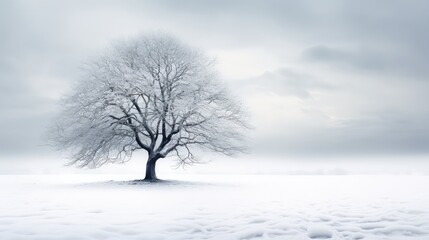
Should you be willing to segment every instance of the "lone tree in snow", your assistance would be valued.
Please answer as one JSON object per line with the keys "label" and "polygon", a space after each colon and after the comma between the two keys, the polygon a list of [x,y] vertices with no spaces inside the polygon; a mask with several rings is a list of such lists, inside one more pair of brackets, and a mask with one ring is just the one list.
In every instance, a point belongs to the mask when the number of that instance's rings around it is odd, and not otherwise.
{"label": "lone tree in snow", "polygon": [[83,167],[95,168],[108,163],[123,163],[129,160],[135,150],[142,149],[147,152],[147,159],[145,180],[157,180],[155,169],[157,161],[175,153],[179,164],[190,164],[198,162],[193,153],[194,148],[201,148],[227,155],[232,155],[244,151],[243,134],[247,126],[241,106],[231,97],[218,79],[211,60],[206,57],[200,52],[165,34],[142,36],[133,40],[117,44],[105,54],[89,64],[85,70],[85,78],[77,84],[73,94],[64,99],[62,112],[59,117],[54,132],[55,145],[61,150],[66,150],[71,153],[71,163]]}

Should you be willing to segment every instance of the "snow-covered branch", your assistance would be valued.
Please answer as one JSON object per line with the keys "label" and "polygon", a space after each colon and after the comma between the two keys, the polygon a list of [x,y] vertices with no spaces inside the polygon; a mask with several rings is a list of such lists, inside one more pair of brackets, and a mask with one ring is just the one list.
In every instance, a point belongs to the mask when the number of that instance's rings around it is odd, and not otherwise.
{"label": "snow-covered branch", "polygon": [[65,99],[62,112],[55,133],[56,145],[61,149],[69,150],[72,154],[72,162],[81,166],[96,167],[111,162],[123,162],[128,160],[135,149],[143,149],[147,151],[150,162],[165,157],[172,153],[176,153],[179,163],[186,164],[195,162],[193,151],[197,146],[231,156],[244,150],[243,135],[248,125],[241,107],[230,95],[218,79],[211,60],[198,51],[191,48],[172,37],[163,34],[144,36],[129,42],[124,42],[113,47],[111,51],[88,64],[84,81],[77,85],[74,94]]}

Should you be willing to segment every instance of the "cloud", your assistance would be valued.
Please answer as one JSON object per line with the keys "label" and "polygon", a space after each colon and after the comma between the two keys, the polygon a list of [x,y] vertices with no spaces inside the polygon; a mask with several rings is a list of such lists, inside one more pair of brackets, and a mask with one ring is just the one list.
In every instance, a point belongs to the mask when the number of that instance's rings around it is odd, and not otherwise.
{"label": "cloud", "polygon": [[259,76],[238,81],[234,84],[234,88],[241,92],[265,93],[269,94],[271,93],[286,96],[292,96],[304,99],[311,98],[311,91],[316,91],[320,89],[327,90],[332,89],[331,85],[322,81],[307,73],[285,68],[281,68],[274,71],[269,71]]}
{"label": "cloud", "polygon": [[333,156],[337,155],[346,156],[428,154],[429,139],[427,123],[429,119],[429,112],[424,100],[429,86],[427,82],[421,81],[408,82],[401,80],[397,81],[392,80],[386,85],[386,79],[380,79],[376,76],[359,76],[359,79],[344,79],[334,75],[330,78],[324,76],[313,76],[288,69],[280,69],[276,71],[266,73],[258,77],[237,82],[242,97],[251,110],[256,128],[253,148],[257,154],[267,155],[294,156],[313,156],[324,155]]}
{"label": "cloud", "polygon": [[345,49],[323,46],[314,46],[304,50],[302,54],[303,59],[309,62],[316,63],[329,66],[340,71],[348,70],[361,72],[381,74],[385,76],[399,76],[407,79],[408,80],[426,80],[429,72],[423,63],[429,60],[420,58],[426,58],[426,56],[418,56],[421,54],[416,52],[414,56],[412,52],[407,52],[402,49],[392,49],[384,47],[373,49],[366,47],[358,49]]}
{"label": "cloud", "polygon": [[379,59],[380,54],[371,53],[373,54],[363,51],[355,52],[339,49],[332,48],[324,46],[317,46],[306,49],[303,53],[303,57],[307,60],[317,62],[324,64],[331,64],[333,63],[342,66],[347,66],[362,70],[376,70],[381,71],[385,70],[385,65],[387,62],[383,59]]}

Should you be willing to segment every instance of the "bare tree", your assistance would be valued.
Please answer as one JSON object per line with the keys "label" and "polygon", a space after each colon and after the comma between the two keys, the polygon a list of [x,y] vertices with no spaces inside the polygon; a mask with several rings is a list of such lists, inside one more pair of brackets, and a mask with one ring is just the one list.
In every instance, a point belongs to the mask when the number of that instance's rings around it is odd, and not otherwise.
{"label": "bare tree", "polygon": [[193,154],[194,148],[203,148],[227,155],[232,155],[244,151],[243,134],[248,125],[240,105],[229,94],[217,77],[212,61],[200,52],[165,34],[143,36],[136,39],[118,44],[111,49],[107,53],[88,64],[83,81],[78,83],[72,95],[64,99],[63,109],[54,131],[56,146],[61,150],[66,150],[71,153],[71,163],[83,167],[95,168],[107,163],[122,163],[128,161],[135,150],[142,149],[147,152],[147,159],[145,180],[157,180],[155,169],[157,161],[175,153],[179,164],[191,164],[198,161]]}

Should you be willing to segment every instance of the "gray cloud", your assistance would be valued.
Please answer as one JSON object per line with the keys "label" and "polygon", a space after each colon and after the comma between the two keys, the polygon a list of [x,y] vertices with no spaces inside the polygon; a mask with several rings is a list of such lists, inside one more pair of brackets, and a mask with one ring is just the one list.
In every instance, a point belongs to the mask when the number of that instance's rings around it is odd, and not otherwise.
{"label": "gray cloud", "polygon": [[387,49],[378,49],[364,48],[356,50],[347,50],[323,46],[314,46],[303,51],[303,58],[308,61],[332,66],[334,68],[341,68],[349,70],[380,73],[384,75],[399,76],[409,79],[426,80],[429,73],[423,61],[429,61],[429,59],[421,59],[427,56],[419,56],[420,53],[410,57],[411,52],[405,52],[397,50]]}
{"label": "gray cloud", "polygon": [[386,70],[386,64],[388,64],[385,59],[379,58],[380,55],[373,53],[369,53],[361,51],[359,52],[350,52],[338,49],[331,48],[322,46],[316,46],[305,50],[303,54],[304,58],[308,60],[318,62],[324,64],[328,63],[333,63],[339,65],[343,67],[350,67],[361,70],[376,70],[381,71]]}
{"label": "gray cloud", "polygon": [[234,86],[233,86],[236,91],[246,95],[250,92],[255,93],[270,93],[288,96],[292,96],[305,99],[311,97],[311,91],[320,89],[329,90],[333,88],[330,84],[321,81],[315,77],[305,73],[284,68],[282,68],[272,72],[266,72],[260,76],[235,82]]}

